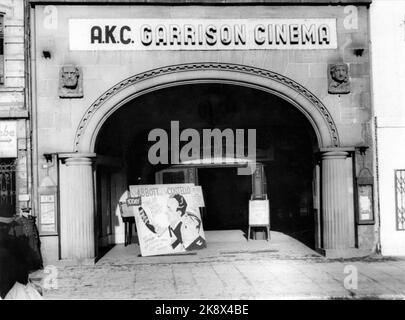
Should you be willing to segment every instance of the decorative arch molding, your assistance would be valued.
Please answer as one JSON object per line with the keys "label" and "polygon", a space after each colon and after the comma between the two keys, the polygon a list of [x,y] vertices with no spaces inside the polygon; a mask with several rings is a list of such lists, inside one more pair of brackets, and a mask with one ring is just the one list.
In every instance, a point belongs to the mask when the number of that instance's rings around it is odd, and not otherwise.
{"label": "decorative arch molding", "polygon": [[130,77],[118,83],[98,97],[87,110],[81,120],[75,134],[73,150],[77,152],[94,152],[96,137],[105,120],[115,111],[129,101],[141,95],[167,87],[194,83],[226,83],[250,87],[269,92],[277,95],[288,101],[304,113],[312,125],[317,136],[319,147],[340,147],[340,143],[338,131],[333,119],[326,107],[314,94],[298,83],[287,77],[271,71],[244,65],[225,63],[188,63],[163,67],[140,73]]}

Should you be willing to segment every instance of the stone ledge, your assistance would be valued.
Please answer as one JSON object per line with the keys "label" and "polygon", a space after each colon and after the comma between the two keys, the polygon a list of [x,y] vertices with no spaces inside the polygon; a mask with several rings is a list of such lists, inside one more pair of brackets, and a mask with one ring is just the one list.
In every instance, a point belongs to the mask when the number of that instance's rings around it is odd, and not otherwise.
{"label": "stone ledge", "polygon": [[29,115],[28,110],[16,110],[10,109],[12,110],[0,110],[0,119],[3,118],[23,118],[25,119],[29,117]]}
{"label": "stone ledge", "polygon": [[20,92],[18,93],[24,92],[24,88],[22,87],[4,87],[0,86],[0,93],[5,92]]}

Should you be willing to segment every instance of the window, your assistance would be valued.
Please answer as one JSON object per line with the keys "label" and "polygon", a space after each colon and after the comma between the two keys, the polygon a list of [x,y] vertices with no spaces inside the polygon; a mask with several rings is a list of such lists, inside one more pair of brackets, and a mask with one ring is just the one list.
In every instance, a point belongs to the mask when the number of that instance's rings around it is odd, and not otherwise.
{"label": "window", "polygon": [[163,172],[163,183],[165,184],[169,184],[174,183],[172,184],[179,183],[184,183],[185,181],[185,172],[182,170],[177,171]]}
{"label": "window", "polygon": [[4,16],[0,14],[0,85],[4,84],[4,28]]}
{"label": "window", "polygon": [[16,200],[16,165],[15,160],[11,159],[0,159],[0,211],[3,215],[7,217],[11,217],[15,214]]}
{"label": "window", "polygon": [[405,232],[405,170],[395,170],[395,191],[396,195],[395,200],[396,198],[396,222],[397,230],[404,230]]}

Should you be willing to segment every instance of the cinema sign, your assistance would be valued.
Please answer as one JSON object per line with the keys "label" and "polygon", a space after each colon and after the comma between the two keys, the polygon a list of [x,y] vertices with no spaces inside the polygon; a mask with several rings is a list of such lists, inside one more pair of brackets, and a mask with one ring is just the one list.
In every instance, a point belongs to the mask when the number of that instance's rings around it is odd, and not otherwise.
{"label": "cinema sign", "polygon": [[205,50],[237,50],[302,49],[337,49],[337,36],[336,19],[186,19],[69,19],[69,38],[70,50]]}

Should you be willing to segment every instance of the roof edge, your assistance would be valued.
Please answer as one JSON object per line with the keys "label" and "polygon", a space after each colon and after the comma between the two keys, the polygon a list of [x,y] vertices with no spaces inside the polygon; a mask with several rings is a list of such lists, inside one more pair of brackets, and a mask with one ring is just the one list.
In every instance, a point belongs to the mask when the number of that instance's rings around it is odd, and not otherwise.
{"label": "roof edge", "polygon": [[370,5],[373,0],[28,0],[31,5],[41,4],[68,5],[184,5],[182,6],[191,5]]}

